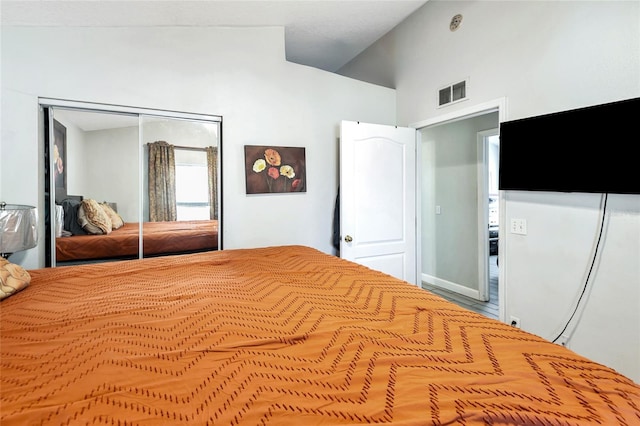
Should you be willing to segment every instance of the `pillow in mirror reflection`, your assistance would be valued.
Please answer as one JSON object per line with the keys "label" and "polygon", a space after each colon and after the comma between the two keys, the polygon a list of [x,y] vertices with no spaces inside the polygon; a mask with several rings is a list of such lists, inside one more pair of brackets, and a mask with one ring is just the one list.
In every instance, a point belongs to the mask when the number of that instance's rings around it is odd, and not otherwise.
{"label": "pillow in mirror reflection", "polygon": [[81,203],[78,212],[78,222],[87,233],[92,234],[109,234],[112,230],[112,224],[110,219],[98,202],[92,199],[84,199]]}
{"label": "pillow in mirror reflection", "polygon": [[112,226],[112,230],[118,229],[124,225],[124,222],[122,218],[109,204],[105,202],[106,203],[100,203],[100,206],[109,217],[111,221]]}

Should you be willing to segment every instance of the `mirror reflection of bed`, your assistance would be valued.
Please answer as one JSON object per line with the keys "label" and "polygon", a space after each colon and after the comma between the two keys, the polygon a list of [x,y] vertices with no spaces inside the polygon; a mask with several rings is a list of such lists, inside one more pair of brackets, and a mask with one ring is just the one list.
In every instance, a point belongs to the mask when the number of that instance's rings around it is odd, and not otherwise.
{"label": "mirror reflection of bed", "polygon": [[47,236],[56,242],[51,247],[49,266],[99,262],[215,250],[219,247],[217,150],[219,143],[219,123],[187,119],[53,107],[48,110],[56,126],[64,125],[66,141],[55,141],[64,148],[65,156],[62,167],[66,188],[54,187],[55,213],[48,226]]}

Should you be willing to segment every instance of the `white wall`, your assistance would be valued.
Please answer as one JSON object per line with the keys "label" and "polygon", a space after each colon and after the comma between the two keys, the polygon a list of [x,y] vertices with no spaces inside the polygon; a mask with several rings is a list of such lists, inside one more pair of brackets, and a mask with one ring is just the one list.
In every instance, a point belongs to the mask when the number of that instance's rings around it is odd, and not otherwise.
{"label": "white wall", "polygon": [[138,222],[140,193],[139,186],[139,170],[140,158],[138,134],[138,127],[126,127],[117,129],[86,131],[85,155],[76,166],[84,170],[84,191],[71,193],[99,201],[113,202],[117,203],[118,211],[125,222]]}
{"label": "white wall", "polygon": [[[640,96],[640,2],[595,1],[591,2],[486,1],[466,2],[430,1],[340,73],[371,81],[383,75],[386,81],[394,81],[397,92],[399,125],[419,122],[500,98],[506,98],[506,118],[515,119]],[[570,194],[506,192],[503,218],[527,219],[528,236],[508,234],[501,228],[501,278],[506,288],[506,318],[512,315],[520,318],[523,329],[552,339],[568,318],[586,276],[596,238],[601,196],[597,194]],[[599,259],[592,274],[593,287],[578,326],[568,346],[578,352],[614,368],[640,383],[640,195],[610,195],[608,204],[607,221]],[[469,77],[468,101],[440,109],[436,108],[438,88]],[[450,32],[447,23],[457,13],[464,15],[458,31]],[[387,73],[378,69],[375,75],[366,76],[368,68],[385,67]],[[540,149],[549,149],[542,134]],[[597,141],[603,149],[607,149],[606,141]]]}
{"label": "white wall", "polygon": [[[38,96],[223,116],[223,243],[225,248],[250,247],[284,244],[305,244],[331,254],[332,222],[338,175],[337,165],[339,125],[342,119],[395,125],[395,91],[285,61],[283,28],[128,28],[10,27],[1,28],[2,102],[2,135],[0,145],[0,197],[8,202],[37,205],[42,219],[44,213],[42,148],[39,131]],[[307,193],[247,197],[245,193],[243,148],[245,144],[307,147]],[[13,255],[12,260],[30,268],[44,265],[43,236],[39,248]]]}

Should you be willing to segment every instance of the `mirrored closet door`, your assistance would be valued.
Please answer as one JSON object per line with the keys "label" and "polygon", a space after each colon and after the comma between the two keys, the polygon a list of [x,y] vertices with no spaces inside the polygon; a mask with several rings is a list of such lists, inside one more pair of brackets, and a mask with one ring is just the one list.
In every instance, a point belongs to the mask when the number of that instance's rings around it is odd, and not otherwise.
{"label": "mirrored closet door", "polygon": [[214,116],[205,116],[70,102],[45,100],[40,102],[43,107],[45,143],[45,174],[47,266],[89,263],[215,250],[221,248],[219,215],[220,207],[219,170],[220,128],[221,118]]}

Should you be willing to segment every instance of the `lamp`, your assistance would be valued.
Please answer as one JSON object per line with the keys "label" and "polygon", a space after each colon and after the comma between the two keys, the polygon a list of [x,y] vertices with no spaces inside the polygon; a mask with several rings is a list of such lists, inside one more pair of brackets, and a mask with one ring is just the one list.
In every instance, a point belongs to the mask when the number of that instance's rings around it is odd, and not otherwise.
{"label": "lamp", "polygon": [[37,230],[37,211],[35,207],[24,205],[13,205],[0,202],[0,256],[6,259],[14,252],[25,250],[35,247],[38,239]]}

